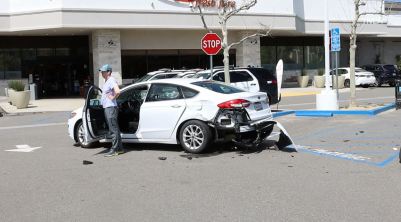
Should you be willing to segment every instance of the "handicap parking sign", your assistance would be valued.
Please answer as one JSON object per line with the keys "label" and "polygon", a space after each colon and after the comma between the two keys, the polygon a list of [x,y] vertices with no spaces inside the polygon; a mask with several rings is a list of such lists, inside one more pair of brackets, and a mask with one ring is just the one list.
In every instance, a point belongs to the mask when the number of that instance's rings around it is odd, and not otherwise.
{"label": "handicap parking sign", "polygon": [[331,51],[336,52],[342,51],[341,50],[341,46],[340,29],[338,28],[334,28],[332,29],[331,30]]}

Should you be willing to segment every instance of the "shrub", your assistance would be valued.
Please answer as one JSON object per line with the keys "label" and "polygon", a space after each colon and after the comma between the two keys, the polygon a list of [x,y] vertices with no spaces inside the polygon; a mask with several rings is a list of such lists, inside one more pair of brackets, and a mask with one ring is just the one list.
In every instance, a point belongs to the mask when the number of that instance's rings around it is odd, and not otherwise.
{"label": "shrub", "polygon": [[8,84],[8,88],[12,89],[16,91],[24,91],[25,89],[25,84],[21,81],[15,80],[11,80],[13,81],[9,81]]}

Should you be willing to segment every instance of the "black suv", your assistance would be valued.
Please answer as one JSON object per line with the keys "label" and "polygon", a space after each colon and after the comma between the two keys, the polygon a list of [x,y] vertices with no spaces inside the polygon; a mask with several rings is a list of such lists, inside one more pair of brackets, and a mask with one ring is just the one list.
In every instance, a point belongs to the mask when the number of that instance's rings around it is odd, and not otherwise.
{"label": "black suv", "polygon": [[[277,80],[275,75],[272,71],[262,68],[254,68],[246,67],[242,68],[238,67],[230,67],[230,76],[231,84],[235,86],[251,92],[263,92],[267,93],[269,100],[270,105],[278,103],[280,101],[277,95],[278,93]],[[225,81],[224,75],[224,71],[221,67],[217,67],[213,71],[213,75],[211,75],[210,70],[207,70],[199,72],[191,78],[199,78],[213,80],[223,82]]]}
{"label": "black suv", "polygon": [[368,71],[373,72],[376,78],[376,86],[380,86],[383,84],[389,84],[390,86],[394,86],[395,84],[395,80],[401,78],[400,73],[396,66],[395,65],[387,64],[376,64],[372,65],[368,65],[362,66],[362,68]]}

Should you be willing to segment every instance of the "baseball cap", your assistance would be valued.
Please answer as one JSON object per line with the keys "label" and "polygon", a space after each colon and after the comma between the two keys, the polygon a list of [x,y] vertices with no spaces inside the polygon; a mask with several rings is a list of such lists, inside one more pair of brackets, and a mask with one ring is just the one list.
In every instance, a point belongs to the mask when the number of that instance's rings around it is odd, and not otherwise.
{"label": "baseball cap", "polygon": [[108,64],[106,64],[102,66],[99,70],[100,71],[105,72],[112,71],[112,67]]}

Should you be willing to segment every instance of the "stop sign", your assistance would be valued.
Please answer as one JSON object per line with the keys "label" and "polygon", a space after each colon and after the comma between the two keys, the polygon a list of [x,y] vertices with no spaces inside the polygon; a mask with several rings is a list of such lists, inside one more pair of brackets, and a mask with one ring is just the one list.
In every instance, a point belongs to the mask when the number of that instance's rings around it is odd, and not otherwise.
{"label": "stop sign", "polygon": [[204,52],[208,55],[215,55],[221,50],[222,46],[222,41],[220,37],[217,34],[213,33],[208,33],[202,38],[201,43],[201,47]]}

